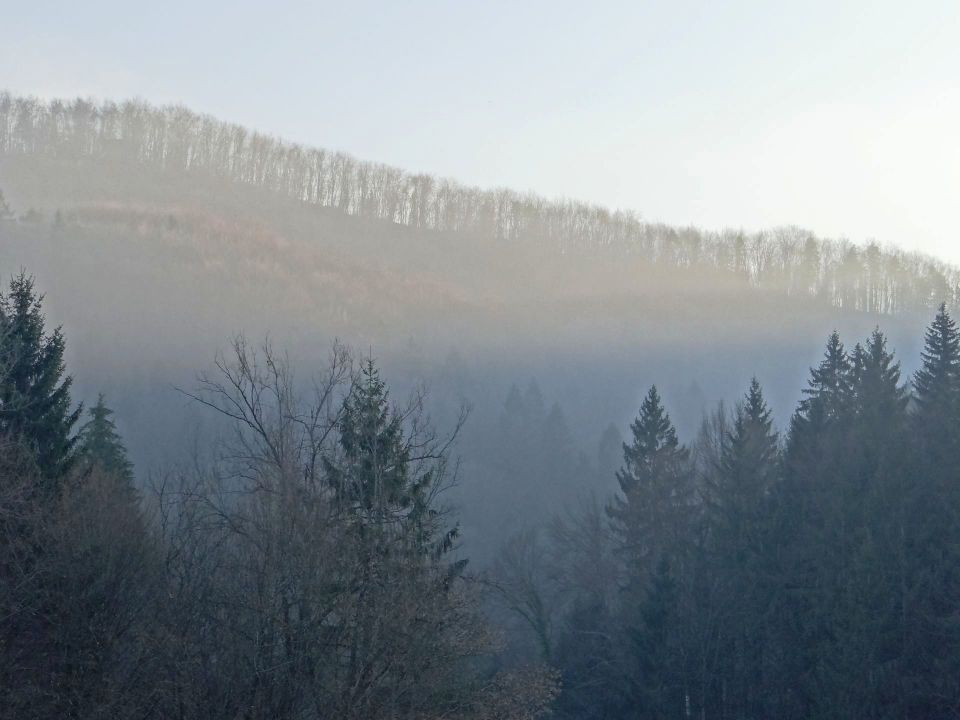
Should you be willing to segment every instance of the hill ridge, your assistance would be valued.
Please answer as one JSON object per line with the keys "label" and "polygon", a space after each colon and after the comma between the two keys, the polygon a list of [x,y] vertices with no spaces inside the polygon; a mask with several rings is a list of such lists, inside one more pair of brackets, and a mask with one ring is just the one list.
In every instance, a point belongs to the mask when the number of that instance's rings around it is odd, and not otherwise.
{"label": "hill ridge", "polygon": [[782,290],[784,294],[820,298],[841,309],[889,314],[928,309],[944,301],[955,308],[960,300],[960,270],[928,255],[870,243],[861,246],[846,240],[821,239],[798,227],[788,227],[748,234],[736,231],[712,232],[645,222],[635,213],[572,200],[553,200],[504,188],[483,189],[358,159],[346,153],[305,147],[177,106],[158,107],[142,101],[41,100],[0,93],[0,155],[36,155],[62,159],[88,156],[106,161],[131,161],[166,172],[207,175],[271,192],[310,205],[334,209],[350,216],[377,219],[416,229],[465,235],[473,239],[534,244],[550,252],[580,253],[606,250],[634,255],[671,267],[706,267],[739,275],[753,286]]}

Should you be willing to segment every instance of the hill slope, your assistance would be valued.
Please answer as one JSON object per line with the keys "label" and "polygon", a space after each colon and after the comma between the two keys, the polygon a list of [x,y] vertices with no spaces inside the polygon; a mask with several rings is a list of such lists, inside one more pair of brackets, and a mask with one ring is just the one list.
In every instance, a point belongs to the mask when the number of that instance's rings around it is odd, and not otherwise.
{"label": "hill slope", "polygon": [[[606,425],[627,426],[647,385],[658,383],[682,431],[689,437],[704,410],[720,399],[735,399],[754,372],[763,381],[782,425],[828,331],[839,327],[851,344],[881,323],[910,370],[930,308],[943,299],[956,306],[960,276],[955,269],[926,256],[820,239],[793,227],[750,236],[648,225],[633,215],[572,202],[554,202],[505,190],[484,191],[277,140],[177,108],[155,108],[139,103],[46,103],[0,94],[0,185],[16,216],[0,223],[0,269],[9,274],[24,266],[38,277],[52,319],[66,326],[70,366],[82,396],[110,393],[141,472],[189,447],[196,418],[171,386],[187,386],[233,333],[274,336],[305,374],[335,336],[380,356],[398,389],[426,380],[433,388],[437,422],[448,422],[461,398],[476,408],[463,442],[465,495],[483,496],[490,515],[500,512],[524,481],[491,468],[489,439],[501,421],[511,384],[538,380],[527,405],[559,404],[552,423],[590,466]],[[607,479],[571,479],[552,490],[562,501],[585,489],[608,490]],[[530,423],[547,422],[547,409],[532,413]],[[544,489],[530,479],[530,503]],[[492,526],[468,517],[481,534]],[[489,484],[500,473],[500,492]]]}

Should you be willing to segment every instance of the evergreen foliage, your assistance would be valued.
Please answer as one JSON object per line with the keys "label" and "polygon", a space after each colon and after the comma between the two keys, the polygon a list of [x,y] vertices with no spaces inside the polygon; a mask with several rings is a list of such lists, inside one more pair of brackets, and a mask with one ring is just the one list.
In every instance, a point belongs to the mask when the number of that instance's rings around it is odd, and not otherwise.
{"label": "evergreen foliage", "polygon": [[667,547],[675,548],[675,543],[684,536],[683,527],[690,519],[692,489],[688,464],[689,451],[679,443],[676,431],[663,405],[657,388],[652,386],[643,401],[638,416],[631,425],[632,442],[623,444],[623,465],[616,475],[622,493],[613,499],[608,511],[623,542],[623,548],[639,572],[656,567]]}
{"label": "evergreen foliage", "polygon": [[59,327],[51,333],[46,332],[41,296],[36,293],[33,278],[22,272],[11,280],[8,293],[0,295],[0,436],[15,438],[33,448],[41,473],[52,481],[63,476],[74,463],[76,438],[71,433],[82,412],[82,407],[71,408],[71,377],[65,374],[64,356],[65,339]]}
{"label": "evergreen foliage", "polygon": [[[60,329],[49,334],[32,278],[20,273],[0,300],[0,681],[5,694],[0,717],[230,718],[351,717],[418,720],[443,717],[533,719],[552,708],[557,718],[864,718],[960,718],[960,333],[943,305],[927,330],[921,366],[907,387],[897,358],[879,328],[848,353],[838,333],[831,334],[782,441],[756,378],[731,414],[720,407],[689,447],[681,441],[656,387],[650,388],[623,444],[621,469],[610,470],[619,431],[606,428],[594,467],[572,450],[577,435],[557,403],[547,404],[537,384],[509,391],[493,446],[510,449],[500,466],[506,480],[518,472],[538,472],[558,485],[608,469],[620,490],[605,507],[599,499],[550,522],[547,545],[529,527],[509,545],[515,553],[484,577],[532,627],[533,654],[498,652],[464,560],[454,552],[458,531],[438,499],[447,484],[449,442],[428,429],[420,397],[397,409],[372,359],[355,368],[340,350],[312,405],[298,405],[287,367],[267,346],[265,366],[238,340],[236,364],[222,362],[197,399],[236,423],[237,445],[209,469],[187,472],[168,493],[164,477],[154,497],[155,523],[143,518],[127,452],[102,394],[76,437]],[[541,664],[530,671],[520,666],[533,655]]]}
{"label": "evergreen foliage", "polygon": [[[622,492],[608,509],[619,552],[621,586],[615,615],[625,636],[607,656],[620,674],[625,707],[607,706],[607,717],[718,718],[862,718],[957,717],[960,712],[960,574],[960,485],[955,463],[960,424],[957,402],[960,337],[945,307],[941,307],[927,331],[922,367],[914,376],[914,393],[903,383],[901,367],[879,328],[848,354],[837,332],[829,336],[822,361],[812,371],[782,447],[759,383],[754,379],[732,416],[721,410],[704,427],[693,454],[685,453],[655,390],[647,396],[624,451],[624,467],[616,474]],[[648,489],[672,485],[685,474],[695,476],[696,501],[688,505],[680,537],[662,525],[664,496]],[[557,707],[590,707],[590,690],[578,684]],[[654,561],[638,562],[637,546],[659,548]],[[579,606],[571,616],[581,626],[589,622]],[[606,702],[611,693],[597,684],[597,703]]]}
{"label": "evergreen foliage", "polygon": [[914,375],[915,400],[917,408],[915,415],[920,431],[929,438],[928,445],[946,452],[952,443],[949,436],[956,433],[948,424],[957,417],[960,394],[960,337],[955,322],[947,311],[945,305],[941,305],[933,321],[926,331],[924,349],[922,353],[922,366]]}
{"label": "evergreen foliage", "polygon": [[112,417],[115,412],[106,405],[104,395],[100,394],[96,403],[88,412],[91,419],[80,428],[78,435],[79,441],[78,451],[82,462],[89,470],[98,468],[110,475],[129,483],[133,482],[133,466],[127,456],[127,452]]}
{"label": "evergreen foliage", "polygon": [[671,575],[670,562],[663,557],[657,565],[639,609],[640,623],[631,632],[633,649],[637,659],[636,674],[629,679],[632,692],[632,705],[638,712],[639,717],[652,719],[673,716],[682,716],[686,707],[685,689],[683,680],[681,647],[677,640],[677,605],[679,598],[677,584]]}
{"label": "evergreen foliage", "polygon": [[326,455],[323,460],[327,478],[339,507],[356,520],[355,527],[365,544],[377,552],[387,547],[390,541],[401,537],[416,552],[438,559],[451,550],[459,531],[456,527],[443,529],[439,524],[441,517],[434,504],[437,475],[443,469],[435,465],[425,466],[419,474],[417,462],[426,458],[414,457],[414,442],[405,431],[403,414],[390,406],[388,391],[372,359],[368,359],[344,402],[339,427],[338,445],[339,453]]}

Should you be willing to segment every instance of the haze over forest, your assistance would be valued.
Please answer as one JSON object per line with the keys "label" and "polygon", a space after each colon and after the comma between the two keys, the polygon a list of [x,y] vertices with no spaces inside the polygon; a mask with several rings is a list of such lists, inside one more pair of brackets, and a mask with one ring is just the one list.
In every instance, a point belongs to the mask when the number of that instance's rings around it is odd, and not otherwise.
{"label": "haze over forest", "polygon": [[[83,522],[37,526],[45,542],[104,522],[90,548],[109,547],[110,522],[129,529],[109,571],[90,565],[108,593],[133,591],[135,605],[116,610],[135,638],[96,614],[115,651],[88,651],[81,629],[69,641],[83,659],[50,670],[71,690],[49,695],[22,662],[30,650],[7,640],[1,682],[23,684],[18,717],[324,717],[324,709],[341,717],[960,717],[957,557],[960,348],[951,316],[960,303],[960,270],[937,258],[887,245],[819,237],[798,226],[749,232],[647,223],[641,214],[502,188],[479,188],[265,135],[185,108],[135,100],[39,99],[0,93],[0,268],[11,281],[0,314],[9,338],[29,327],[38,348],[61,326],[65,369],[74,380],[57,422],[63,446],[22,443],[63,457],[3,461],[10,496],[30,507],[24,477],[60,487]],[[109,468],[70,413],[80,400],[99,411],[125,458]],[[370,422],[393,463],[374,493],[363,482]],[[183,593],[159,625],[138,624],[175,565]],[[130,531],[127,505],[95,512],[119,476],[144,514]],[[312,579],[337,577],[328,615],[311,616]],[[469,631],[401,638],[392,633],[426,618]],[[285,500],[225,501],[238,477]],[[18,627],[58,649],[55,614]],[[71,614],[45,580],[33,589],[44,612]],[[233,619],[209,598],[249,597],[264,592]],[[70,488],[75,474],[97,477],[95,501]],[[31,407],[10,390],[1,407],[11,418]],[[8,419],[0,424],[11,443],[35,426]],[[3,550],[37,565],[46,563],[10,540]],[[215,507],[222,525],[186,524]],[[342,566],[312,554],[310,547],[343,553]],[[181,506],[155,492],[180,482]],[[160,673],[166,684],[139,695],[149,676]],[[172,648],[184,638],[196,643],[195,656]],[[13,368],[24,356],[18,345],[3,356]],[[276,645],[257,645],[255,626]]]}
{"label": "haze over forest", "polygon": [[[920,350],[913,329],[941,300],[955,306],[960,276],[955,268],[926,255],[817,237],[801,228],[776,228],[757,234],[647,224],[636,214],[498,189],[478,189],[272,138],[176,107],[155,108],[140,102],[40,101],[3,95],[0,99],[1,187],[18,222],[5,225],[4,261],[12,268],[24,267],[71,299],[48,298],[53,320],[75,328],[70,351],[94,372],[127,375],[135,368],[150,368],[148,386],[183,385],[236,332],[259,338],[268,332],[293,353],[314,353],[337,338],[399,364],[410,379],[434,381],[451,364],[494,385],[463,399],[498,409],[510,386],[536,380],[549,398],[590,419],[593,435],[609,422],[626,425],[646,381],[657,381],[680,406],[674,413],[689,432],[705,409],[722,399],[732,400],[753,373],[768,381],[772,402],[784,422],[820,340],[835,327],[862,338],[879,321],[911,368]],[[136,458],[158,444],[153,431],[150,440],[129,439]],[[751,367],[739,367],[743,349],[762,347]],[[90,376],[77,381],[91,399],[101,390]]]}

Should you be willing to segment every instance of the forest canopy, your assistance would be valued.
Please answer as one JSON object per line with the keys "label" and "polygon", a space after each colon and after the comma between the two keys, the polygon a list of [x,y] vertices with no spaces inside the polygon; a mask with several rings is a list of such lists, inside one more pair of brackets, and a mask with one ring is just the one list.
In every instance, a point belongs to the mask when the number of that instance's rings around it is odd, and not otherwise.
{"label": "forest canopy", "polygon": [[[753,380],[733,411],[717,408],[690,442],[682,442],[656,387],[649,388],[623,444],[613,494],[558,511],[550,521],[510,536],[491,565],[473,570],[459,547],[460,529],[442,494],[457,475],[450,447],[460,425],[438,432],[425,417],[422,394],[397,404],[374,361],[336,345],[303,395],[285,353],[238,338],[187,394],[233,429],[205,457],[150,477],[136,476],[104,396],[87,412],[72,403],[61,329],[48,329],[33,278],[21,272],[0,299],[0,558],[0,683],[6,690],[2,717],[377,718],[691,717],[954,717],[960,710],[960,634],[956,627],[960,422],[960,332],[944,304],[926,329],[921,366],[910,382],[879,329],[849,350],[833,332],[784,434],[777,433],[759,381]],[[568,430],[553,410],[544,436],[513,433],[515,442],[541,436],[562,444]],[[520,413],[543,402],[532,388],[510,400]]]}

